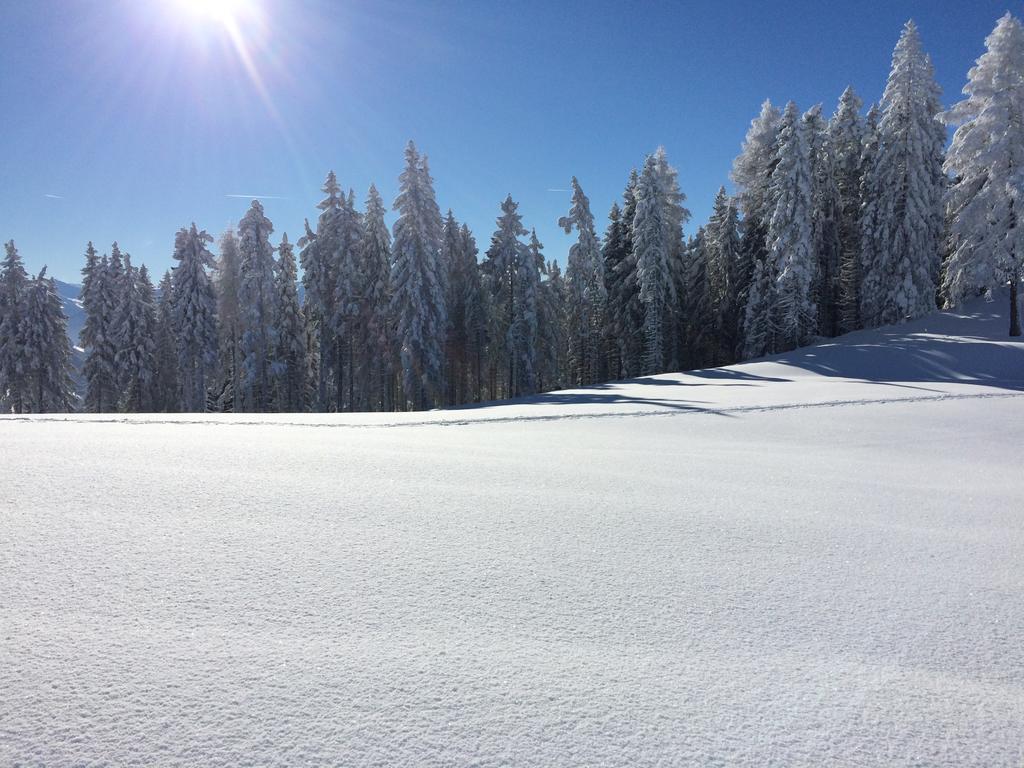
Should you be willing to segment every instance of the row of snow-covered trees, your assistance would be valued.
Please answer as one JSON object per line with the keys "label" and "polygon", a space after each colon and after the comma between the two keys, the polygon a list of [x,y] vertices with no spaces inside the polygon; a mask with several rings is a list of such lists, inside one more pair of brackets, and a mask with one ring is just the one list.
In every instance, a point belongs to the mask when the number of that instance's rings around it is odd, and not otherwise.
{"label": "row of snow-covered trees", "polygon": [[[557,262],[547,262],[535,233],[527,230],[511,195],[502,203],[490,244],[480,260],[473,233],[451,213],[440,215],[427,162],[409,143],[391,230],[385,225],[385,203],[372,185],[362,211],[329,173],[317,220],[297,243],[303,298],[301,303],[295,249],[286,236],[274,247],[271,226],[258,200],[211,254],[212,237],[192,225],[175,236],[175,266],[155,289],[144,266],[136,268],[117,246],[101,258],[90,243],[83,272],[85,411],[268,411],[393,410],[475,402],[676,369],[718,365],[791,349],[813,339],[906,320],[1008,283],[1011,287],[1011,334],[1020,335],[1016,295],[1022,243],[1015,208],[1024,180],[1024,30],[1009,13],[1000,20],[965,87],[967,98],[943,114],[930,62],[912,22],[902,31],[882,100],[862,116],[860,99],[847,88],[830,120],[816,107],[802,114],[792,102],[782,111],[765,101],[733,166],[734,198],[719,190],[710,220],[687,240],[682,233],[689,216],[675,170],[660,147],[629,177],[621,203],[613,204],[603,239],[599,239],[587,197],[574,177],[570,210],[558,223],[575,237],[563,276]],[[0,394],[5,411],[62,410],[71,406],[67,342],[56,294],[43,276],[29,281],[11,242],[0,276]],[[959,126],[948,153],[942,121]]]}

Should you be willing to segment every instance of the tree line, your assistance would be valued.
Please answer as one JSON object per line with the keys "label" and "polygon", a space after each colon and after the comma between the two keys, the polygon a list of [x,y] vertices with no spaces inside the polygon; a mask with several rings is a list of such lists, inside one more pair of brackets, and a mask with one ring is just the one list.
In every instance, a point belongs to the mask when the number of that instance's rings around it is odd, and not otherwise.
{"label": "tree line", "polygon": [[[1015,205],[1024,187],[1024,29],[1007,13],[986,40],[986,51],[969,72],[964,99],[943,113],[930,59],[912,21],[902,31],[882,99],[863,114],[861,99],[849,87],[828,119],[818,105],[802,113],[792,101],[780,110],[767,100],[752,123],[731,173],[736,195],[719,189],[709,221],[687,239],[682,232],[690,218],[675,170],[660,147],[630,177],[600,239],[585,191],[573,177],[569,210],[557,223],[575,238],[563,272],[524,223],[511,194],[502,202],[490,243],[482,255],[469,227],[438,207],[427,159],[409,142],[390,230],[382,197],[371,184],[361,211],[353,191],[344,192],[333,171],[327,175],[314,226],[307,220],[300,240],[271,242],[273,228],[258,199],[212,253],[213,237],[193,224],[176,232],[173,266],[155,287],[145,265],[136,267],[116,243],[102,257],[89,242],[82,274],[84,396],[74,395],[66,324],[52,279],[27,275],[14,243],[9,241],[0,274],[0,409],[15,413],[53,411],[349,411],[421,409],[506,398],[660,372],[722,365],[796,348],[818,338],[905,321],[1004,285],[1010,285],[1010,335],[1020,335],[1017,295],[1022,250]],[[958,126],[947,152],[945,123]]]}

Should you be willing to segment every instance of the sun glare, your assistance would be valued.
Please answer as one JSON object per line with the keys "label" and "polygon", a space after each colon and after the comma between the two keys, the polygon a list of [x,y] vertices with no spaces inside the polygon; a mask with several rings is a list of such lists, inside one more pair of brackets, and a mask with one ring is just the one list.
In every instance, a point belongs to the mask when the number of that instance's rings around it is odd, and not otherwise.
{"label": "sun glare", "polygon": [[197,19],[218,22],[227,26],[237,23],[240,15],[244,14],[248,8],[252,4],[252,0],[174,0],[178,7],[185,13]]}

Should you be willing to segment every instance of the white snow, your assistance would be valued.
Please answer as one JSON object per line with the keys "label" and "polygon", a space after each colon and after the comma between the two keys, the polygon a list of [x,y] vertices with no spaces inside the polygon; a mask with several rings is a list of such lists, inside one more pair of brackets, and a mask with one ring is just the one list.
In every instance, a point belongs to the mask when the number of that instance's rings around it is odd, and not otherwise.
{"label": "white snow", "polygon": [[900,327],[860,333],[773,359],[689,375],[668,375],[481,408],[398,415],[43,417],[0,419],[0,765],[391,765],[556,766],[740,765],[1017,766],[1024,758],[1024,489],[1019,455],[1024,416],[1024,343],[1005,340],[1005,297]]}

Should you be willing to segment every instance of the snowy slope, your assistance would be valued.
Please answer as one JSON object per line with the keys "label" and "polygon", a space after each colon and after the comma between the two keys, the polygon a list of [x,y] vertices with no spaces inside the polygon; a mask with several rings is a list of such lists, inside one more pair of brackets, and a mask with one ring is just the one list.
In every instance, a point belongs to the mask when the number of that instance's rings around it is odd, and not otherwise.
{"label": "snowy slope", "polygon": [[379,416],[139,417],[113,424],[99,418],[0,420],[5,479],[0,507],[0,764],[474,766],[768,765],[1019,766],[1024,759],[1024,498],[1019,444],[1024,422],[1024,345],[1005,341],[999,304],[979,304],[910,326],[858,334],[785,356],[720,370],[667,376],[461,411]]}

